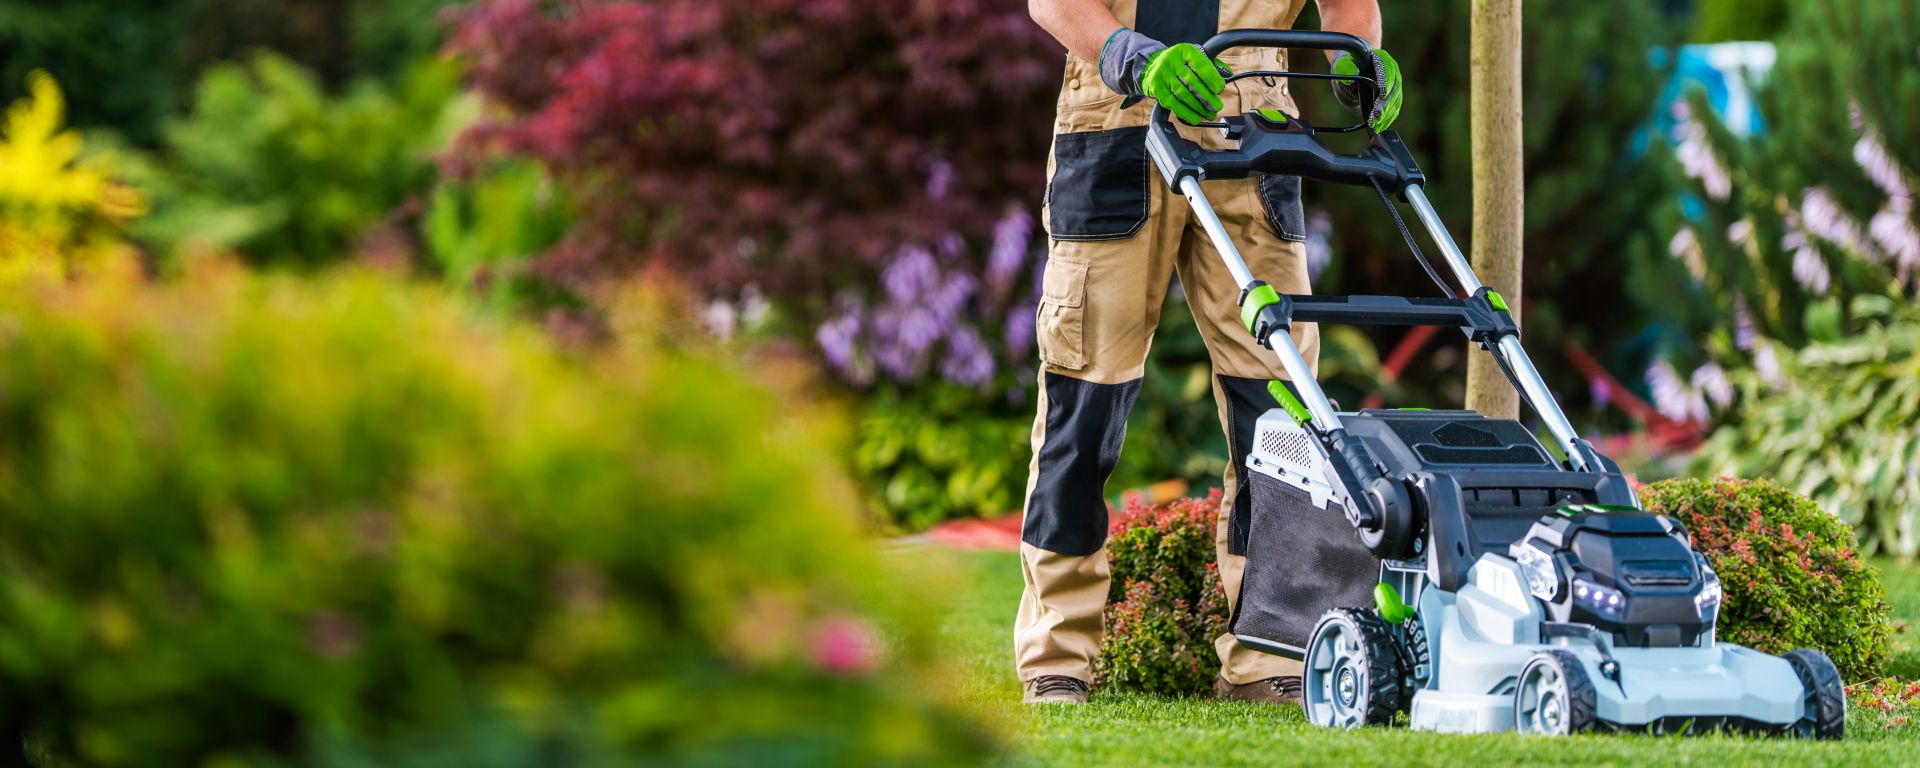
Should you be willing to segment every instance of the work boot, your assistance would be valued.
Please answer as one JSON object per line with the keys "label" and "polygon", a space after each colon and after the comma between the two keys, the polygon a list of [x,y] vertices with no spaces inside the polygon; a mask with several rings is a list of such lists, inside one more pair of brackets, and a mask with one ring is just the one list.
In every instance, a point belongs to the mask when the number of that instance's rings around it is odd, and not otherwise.
{"label": "work boot", "polygon": [[1048,703],[1067,704],[1086,704],[1090,687],[1088,683],[1073,677],[1061,675],[1043,675],[1026,682],[1023,703],[1030,704]]}
{"label": "work boot", "polygon": [[1222,677],[1216,679],[1214,687],[1217,697],[1224,700],[1240,700],[1276,704],[1301,704],[1301,679],[1297,676],[1282,676],[1268,678],[1244,684],[1234,684]]}

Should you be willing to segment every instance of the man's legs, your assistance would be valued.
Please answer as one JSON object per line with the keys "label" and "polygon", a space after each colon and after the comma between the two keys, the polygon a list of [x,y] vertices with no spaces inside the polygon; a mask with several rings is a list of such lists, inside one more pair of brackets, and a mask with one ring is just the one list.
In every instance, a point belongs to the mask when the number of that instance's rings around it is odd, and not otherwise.
{"label": "man's legs", "polygon": [[[1177,263],[1182,285],[1213,362],[1213,392],[1232,453],[1225,472],[1223,507],[1215,537],[1219,568],[1230,610],[1237,610],[1241,579],[1245,568],[1244,545],[1252,503],[1239,468],[1251,448],[1255,419],[1276,405],[1265,389],[1266,381],[1287,378],[1273,352],[1259,346],[1239,321],[1238,287],[1196,220],[1188,227]],[[1301,294],[1311,293],[1303,243],[1281,237],[1262,202],[1256,179],[1207,182],[1203,189],[1256,279],[1267,281],[1280,293]],[[1274,678],[1297,677],[1302,667],[1298,661],[1246,649],[1228,632],[1214,641],[1222,664],[1222,679],[1231,686],[1245,686]],[[1319,336],[1314,324],[1295,323],[1290,332],[1310,366],[1317,366]]]}
{"label": "man's legs", "polygon": [[1024,589],[1014,632],[1017,673],[1031,687],[1036,678],[1059,675],[1090,683],[1102,636],[1102,616],[1110,586],[1105,542],[1108,523],[1103,488],[1119,457],[1128,415],[1139,392],[1146,354],[1163,303],[1187,210],[1168,206],[1164,185],[1152,185],[1148,219],[1130,238],[1052,242],[1035,327],[1042,362],[1021,548]]}

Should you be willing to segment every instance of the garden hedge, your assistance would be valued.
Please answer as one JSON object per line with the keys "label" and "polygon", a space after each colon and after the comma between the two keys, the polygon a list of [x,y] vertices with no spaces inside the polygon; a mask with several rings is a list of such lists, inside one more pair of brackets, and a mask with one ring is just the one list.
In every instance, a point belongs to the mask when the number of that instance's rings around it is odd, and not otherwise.
{"label": "garden hedge", "polygon": [[526,764],[858,764],[978,759],[992,739],[938,696],[932,623],[896,595],[858,532],[856,497],[833,458],[835,430],[725,356],[660,332],[663,314],[618,320],[631,345],[569,354],[534,329],[484,320],[445,293],[356,272],[309,281],[204,267],[165,287],[103,273],[82,284],[15,279],[0,284],[0,745],[0,762],[73,765],[346,764]]}
{"label": "garden hedge", "polygon": [[1770,481],[1723,478],[1717,480],[1673,479],[1648,485],[1638,492],[1645,508],[1675,517],[1688,529],[1696,548],[1706,554],[1721,580],[1724,596],[1716,637],[1777,655],[1797,648],[1817,648],[1831,657],[1847,681],[1863,681],[1879,677],[1891,659],[1891,609],[1878,573],[1859,556],[1852,528],[1805,497]]}

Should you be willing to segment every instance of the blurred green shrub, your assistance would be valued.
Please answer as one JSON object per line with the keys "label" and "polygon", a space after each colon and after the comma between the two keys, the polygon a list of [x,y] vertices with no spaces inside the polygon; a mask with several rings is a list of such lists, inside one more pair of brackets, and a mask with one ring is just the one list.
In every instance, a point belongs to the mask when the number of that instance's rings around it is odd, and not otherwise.
{"label": "blurred green shrub", "polygon": [[477,111],[473,101],[459,98],[459,66],[449,61],[424,61],[393,90],[365,80],[337,98],[329,95],[312,73],[278,54],[262,53],[246,65],[223,64],[210,69],[197,88],[192,111],[164,128],[164,151],[154,156],[141,182],[156,201],[153,213],[136,231],[174,261],[197,252],[234,250],[258,265],[318,267],[353,255],[371,228],[405,214],[395,210],[427,192],[436,175],[434,158]]}
{"label": "blurred green shrub", "polygon": [[61,0],[57,2],[17,2],[0,4],[0,99],[11,100],[27,72],[42,68],[69,85],[84,86],[75,94],[73,122],[80,127],[118,130],[136,146],[151,147],[159,141],[161,123],[188,100],[192,85],[205,68],[264,49],[275,51],[319,72],[329,87],[339,87],[358,77],[393,78],[438,48],[443,33],[437,16],[442,8],[463,4],[458,0],[183,0],[143,3],[120,0]]}
{"label": "blurred green shrub", "polygon": [[250,277],[220,262],[199,262],[184,279],[157,286],[127,278],[78,282],[22,278],[0,281],[0,743],[0,761],[66,765],[379,764],[430,758],[466,765],[879,764],[978,760],[990,739],[942,701],[933,623],[859,536],[856,499],[833,458],[837,430],[802,407],[777,364],[744,375],[741,360],[704,350],[656,293],[627,298],[621,347],[568,356],[534,329],[478,317],[445,291],[350,271],[308,281],[289,276]]}
{"label": "blurred green shrub", "polygon": [[1808,499],[1770,481],[1723,478],[1718,480],[1672,479],[1646,486],[1638,493],[1647,509],[1678,518],[1719,576],[1724,596],[1716,631],[1717,640],[1738,643],[1775,655],[1799,648],[1818,648],[1831,657],[1846,680],[1857,682],[1879,678],[1891,658],[1891,609],[1878,573],[1859,555],[1852,528]]}
{"label": "blurred green shrub", "polygon": [[1819,341],[1794,353],[1780,353],[1782,368],[1769,378],[1749,369],[1735,372],[1732,383],[1740,395],[1695,460],[1696,470],[1711,475],[1772,476],[1809,497],[1886,550],[1910,559],[1920,548],[1920,309],[1894,306],[1886,297],[1857,297],[1851,315],[1866,325],[1845,337]]}
{"label": "blurred green shrub", "polygon": [[0,276],[28,274],[67,276],[84,272],[104,259],[131,254],[126,239],[126,224],[146,210],[143,196],[119,179],[119,159],[110,154],[85,154],[82,138],[65,127],[65,96],[57,83],[46,72],[34,71],[27,79],[30,95],[11,104],[0,118]]}
{"label": "blurred green shrub", "polygon": [[553,281],[546,280],[534,270],[536,258],[561,241],[574,219],[563,192],[537,163],[510,161],[458,178],[441,178],[430,192],[419,226],[423,258],[455,285],[475,293],[493,310],[521,314],[558,307],[579,307],[582,301]]}
{"label": "blurred green shrub", "polygon": [[1773,38],[1787,22],[1789,10],[1786,0],[1699,0],[1694,11],[1694,27],[1690,42],[1707,43],[1734,41],[1761,41]]}
{"label": "blurred green shrub", "polygon": [[915,532],[951,518],[993,517],[1021,509],[1026,481],[1032,416],[1015,407],[994,412],[980,407],[981,394],[971,389],[944,383],[914,388],[884,388],[869,394],[862,402],[852,460],[857,475],[867,489],[872,507],[883,515],[888,525]]}
{"label": "blurred green shrub", "polygon": [[1910,336],[1917,326],[1911,305],[1920,294],[1920,209],[1913,194],[1920,170],[1920,0],[1876,0],[1858,3],[1796,5],[1776,44],[1779,62],[1754,97],[1767,128],[1751,138],[1731,135],[1695,93],[1679,127],[1675,154],[1690,181],[1689,216],[1672,230],[1668,253],[1637,263],[1630,295],[1660,334],[1664,358],[1648,372],[1656,405],[1673,417],[1725,424],[1702,455],[1701,470],[1776,478],[1856,525],[1866,545],[1910,558],[1920,553],[1910,446],[1914,413]]}
{"label": "blurred green shrub", "polygon": [[1133,502],[1111,522],[1108,545],[1112,590],[1103,617],[1105,632],[1095,672],[1098,683],[1106,688],[1174,696],[1192,695],[1207,692],[1220,670],[1213,640],[1227,629],[1228,608],[1215,561],[1215,531],[1222,495],[1216,488],[1206,499],[1190,498],[1153,506]]}

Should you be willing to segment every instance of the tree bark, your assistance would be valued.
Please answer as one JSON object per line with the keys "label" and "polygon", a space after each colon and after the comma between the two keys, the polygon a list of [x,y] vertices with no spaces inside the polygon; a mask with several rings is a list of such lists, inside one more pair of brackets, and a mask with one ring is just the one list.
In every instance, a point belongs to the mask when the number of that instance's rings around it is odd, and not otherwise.
{"label": "tree bark", "polygon": [[[1471,263],[1483,283],[1502,294],[1517,322],[1521,310],[1524,170],[1521,85],[1521,0],[1472,0],[1471,7],[1470,62],[1470,92],[1473,198]],[[1469,357],[1466,406],[1492,418],[1518,418],[1519,395],[1490,356],[1475,349]]]}

